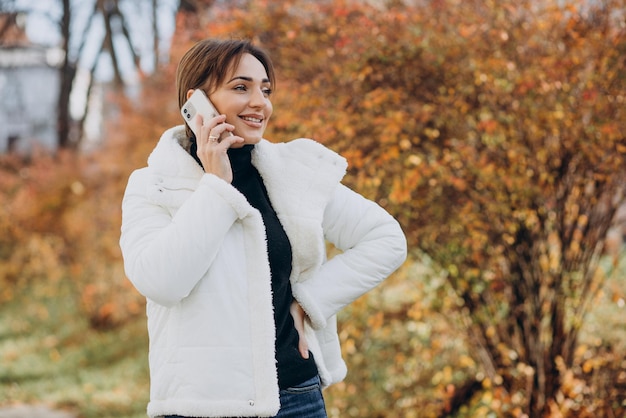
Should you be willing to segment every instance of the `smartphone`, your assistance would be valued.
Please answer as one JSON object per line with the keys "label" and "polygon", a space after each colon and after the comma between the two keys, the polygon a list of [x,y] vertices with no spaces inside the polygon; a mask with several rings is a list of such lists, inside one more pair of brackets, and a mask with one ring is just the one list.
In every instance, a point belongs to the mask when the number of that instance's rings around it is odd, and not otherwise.
{"label": "smartphone", "polygon": [[[196,132],[195,116],[198,114],[202,115],[203,121],[216,117],[220,114],[215,107],[210,101],[203,90],[199,89],[195,89],[193,93],[181,108],[181,114],[197,138],[200,132]],[[221,137],[233,135],[230,131],[225,131]]]}

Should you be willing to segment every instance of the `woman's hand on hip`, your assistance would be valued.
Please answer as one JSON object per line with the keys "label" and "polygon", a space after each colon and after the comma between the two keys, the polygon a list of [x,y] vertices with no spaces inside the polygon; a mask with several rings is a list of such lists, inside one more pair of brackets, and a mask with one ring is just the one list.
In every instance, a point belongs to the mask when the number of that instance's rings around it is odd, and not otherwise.
{"label": "woman's hand on hip", "polygon": [[228,148],[237,143],[242,143],[244,139],[235,135],[221,137],[225,133],[233,130],[235,126],[225,123],[226,115],[221,115],[203,122],[201,115],[197,115],[195,122],[197,128],[196,132],[200,132],[199,138],[196,138],[198,157],[202,163],[205,172],[216,175],[226,181],[231,183],[233,179],[233,173],[227,153]]}
{"label": "woman's hand on hip", "polygon": [[299,335],[299,341],[298,348],[300,353],[303,358],[308,359],[309,357],[309,353],[308,344],[305,336],[304,329],[304,323],[306,316],[306,314],[303,309],[298,302],[295,300],[291,303],[290,312],[293,318],[295,327]]}

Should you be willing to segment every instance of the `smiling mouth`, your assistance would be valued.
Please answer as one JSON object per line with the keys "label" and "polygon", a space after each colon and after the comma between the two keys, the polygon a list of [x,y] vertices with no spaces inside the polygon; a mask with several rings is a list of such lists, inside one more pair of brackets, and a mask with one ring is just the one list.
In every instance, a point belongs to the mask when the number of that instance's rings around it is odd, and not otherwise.
{"label": "smiling mouth", "polygon": [[246,121],[252,122],[255,123],[260,123],[264,120],[263,119],[252,117],[246,116],[242,116],[241,118]]}

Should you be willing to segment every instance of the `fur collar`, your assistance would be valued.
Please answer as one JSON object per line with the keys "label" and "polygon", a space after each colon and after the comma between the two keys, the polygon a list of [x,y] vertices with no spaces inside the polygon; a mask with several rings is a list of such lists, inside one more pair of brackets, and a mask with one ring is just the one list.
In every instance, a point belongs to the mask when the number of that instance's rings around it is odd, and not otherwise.
{"label": "fur collar", "polygon": [[[306,280],[314,274],[324,261],[326,252],[322,224],[325,207],[346,172],[347,162],[343,157],[313,140],[302,138],[283,143],[274,143],[264,140],[257,144],[252,153],[252,162],[260,173],[273,206],[291,242],[293,254],[293,264],[291,280],[293,284]],[[184,126],[180,125],[170,129],[164,133],[148,160],[148,164],[158,175],[176,178],[180,177],[199,182],[205,172],[185,149],[187,139]],[[306,295],[298,295],[295,285],[294,294],[307,310]],[[233,193],[240,194],[236,189],[232,188]]]}

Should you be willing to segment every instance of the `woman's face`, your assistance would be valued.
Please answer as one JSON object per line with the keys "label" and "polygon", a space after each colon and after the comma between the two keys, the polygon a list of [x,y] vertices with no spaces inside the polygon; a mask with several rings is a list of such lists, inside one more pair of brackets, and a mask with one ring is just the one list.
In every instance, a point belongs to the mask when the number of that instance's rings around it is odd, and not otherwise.
{"label": "woman's face", "polygon": [[251,54],[246,53],[242,56],[238,66],[234,68],[231,75],[227,77],[222,85],[217,86],[217,90],[208,97],[221,114],[225,114],[227,123],[234,125],[233,134],[244,138],[244,143],[236,144],[235,147],[240,147],[246,144],[257,144],[262,138],[273,110],[270,98],[271,92],[270,81],[262,63]]}

